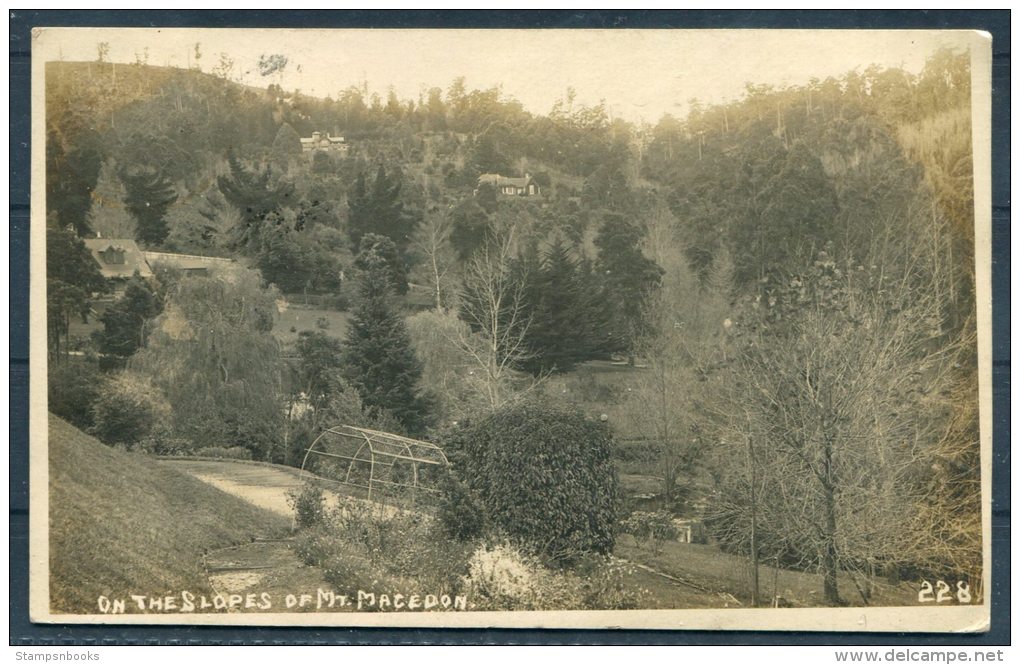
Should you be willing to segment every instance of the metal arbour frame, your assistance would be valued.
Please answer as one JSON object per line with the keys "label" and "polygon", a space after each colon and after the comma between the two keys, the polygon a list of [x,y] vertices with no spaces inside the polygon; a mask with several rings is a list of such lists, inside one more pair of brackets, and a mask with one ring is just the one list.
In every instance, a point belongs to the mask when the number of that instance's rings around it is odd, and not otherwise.
{"label": "metal arbour frame", "polygon": [[428,475],[421,467],[446,467],[449,463],[442,449],[435,444],[384,432],[346,425],[329,428],[321,433],[307,449],[301,468],[303,472],[309,472],[309,458],[318,471],[326,470],[332,479],[351,486],[366,489],[370,500],[374,491],[379,492],[382,486],[412,491],[415,495],[419,490],[435,492],[435,488],[422,484],[423,476]]}

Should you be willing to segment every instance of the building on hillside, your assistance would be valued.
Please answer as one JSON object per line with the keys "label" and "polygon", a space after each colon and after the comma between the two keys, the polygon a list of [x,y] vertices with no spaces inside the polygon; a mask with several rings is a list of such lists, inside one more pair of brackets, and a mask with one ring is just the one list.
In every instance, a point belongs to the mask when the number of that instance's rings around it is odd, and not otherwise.
{"label": "building on hillside", "polygon": [[510,196],[537,196],[541,194],[541,188],[531,175],[530,173],[525,173],[524,177],[517,178],[503,176],[499,174],[486,173],[479,176],[478,181],[478,185],[488,184],[496,188],[497,192],[503,195]]}
{"label": "building on hillside", "polygon": [[303,152],[308,153],[313,153],[317,151],[323,151],[342,155],[346,155],[349,149],[349,144],[346,143],[343,136],[335,137],[329,134],[315,131],[310,138],[300,138]]}
{"label": "building on hillside", "polygon": [[128,282],[136,273],[144,279],[152,278],[153,274],[144,254],[133,239],[111,238],[93,238],[84,240],[85,245],[99,266],[100,272],[111,284],[113,297],[118,297],[122,294]]}
{"label": "building on hillside", "polygon": [[209,276],[217,273],[232,272],[241,266],[234,259],[196,255],[169,253],[150,251],[145,251],[144,256],[149,265],[156,268],[164,266],[181,272],[185,275],[196,276]]}

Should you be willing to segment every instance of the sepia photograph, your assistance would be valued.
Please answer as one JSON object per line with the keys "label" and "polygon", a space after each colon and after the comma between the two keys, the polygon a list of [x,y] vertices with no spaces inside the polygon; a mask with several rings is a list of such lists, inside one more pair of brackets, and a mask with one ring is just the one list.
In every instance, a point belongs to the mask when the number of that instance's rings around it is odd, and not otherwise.
{"label": "sepia photograph", "polygon": [[991,587],[991,36],[964,30],[700,30],[35,28],[32,35],[31,620],[56,623],[975,632],[988,631]]}

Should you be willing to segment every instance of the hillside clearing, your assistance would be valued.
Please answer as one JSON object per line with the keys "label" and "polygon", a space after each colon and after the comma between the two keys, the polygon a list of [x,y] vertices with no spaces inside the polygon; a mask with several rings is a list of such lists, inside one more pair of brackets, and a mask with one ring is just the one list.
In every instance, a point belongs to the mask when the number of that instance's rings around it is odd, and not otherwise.
{"label": "hillside clearing", "polygon": [[143,456],[111,449],[55,416],[49,418],[50,523],[50,610],[60,613],[95,613],[98,596],[126,598],[131,594],[158,596],[190,591],[194,593],[212,593],[203,566],[203,555],[211,550],[249,541],[258,536],[275,536],[285,533],[291,524],[287,518],[253,506],[196,479]]}

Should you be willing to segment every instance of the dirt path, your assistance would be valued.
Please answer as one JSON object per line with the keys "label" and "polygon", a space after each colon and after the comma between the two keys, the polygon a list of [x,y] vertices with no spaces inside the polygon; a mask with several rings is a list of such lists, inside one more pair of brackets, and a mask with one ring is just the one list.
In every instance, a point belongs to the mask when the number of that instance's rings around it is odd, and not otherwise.
{"label": "dirt path", "polygon": [[185,460],[164,460],[163,463],[171,465],[176,469],[187,473],[223,491],[243,499],[256,506],[289,518],[294,516],[294,512],[287,500],[288,491],[303,484],[299,473],[269,466],[223,461]]}
{"label": "dirt path", "polygon": [[[256,506],[292,519],[295,514],[288,502],[288,493],[305,482],[301,471],[284,467],[239,462],[226,460],[164,459],[163,463],[171,465],[176,469],[189,474],[223,491],[238,497]],[[390,516],[399,510],[389,505],[337,493],[326,489],[324,493],[327,508],[336,508],[342,500],[360,502],[380,511],[381,515]]]}

